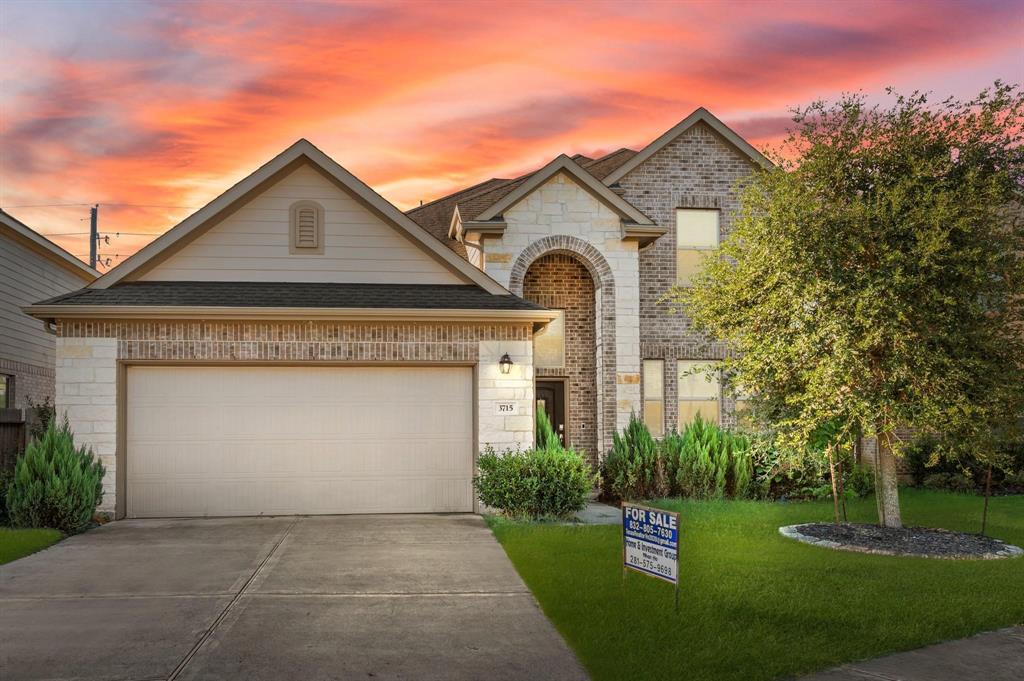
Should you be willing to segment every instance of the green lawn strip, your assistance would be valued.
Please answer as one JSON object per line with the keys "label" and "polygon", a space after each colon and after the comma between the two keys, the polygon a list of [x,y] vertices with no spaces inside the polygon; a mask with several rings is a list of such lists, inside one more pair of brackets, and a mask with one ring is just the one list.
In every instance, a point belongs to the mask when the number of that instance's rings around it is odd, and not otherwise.
{"label": "green lawn strip", "polygon": [[48,547],[63,538],[61,532],[51,529],[14,529],[0,527],[0,565],[13,561]]}
{"label": "green lawn strip", "polygon": [[[622,578],[619,527],[518,524],[491,517],[490,526],[550,619],[573,647],[595,681],[619,679],[758,680],[797,675],[844,663],[1024,622],[1024,559],[955,561],[880,556],[834,551],[798,543],[777,534],[778,526],[831,518],[831,501],[806,503],[664,501],[655,504],[681,513],[682,611],[673,613],[672,586],[633,572]],[[904,523],[966,531],[978,531],[982,498],[910,489],[902,492]],[[990,535],[1024,547],[1024,497],[993,498],[990,513]],[[873,522],[876,509],[872,498],[851,504],[851,521]]]}

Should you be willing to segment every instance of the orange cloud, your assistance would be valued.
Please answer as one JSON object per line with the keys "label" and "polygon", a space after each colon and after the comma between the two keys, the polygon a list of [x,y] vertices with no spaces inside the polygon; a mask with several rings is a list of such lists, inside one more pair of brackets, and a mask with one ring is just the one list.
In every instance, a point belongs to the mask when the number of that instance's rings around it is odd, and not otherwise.
{"label": "orange cloud", "polygon": [[[787,124],[786,106],[859,88],[875,93],[896,80],[944,92],[952,73],[991,70],[990,78],[1018,79],[1022,10],[1013,2],[927,4],[875,2],[821,4],[787,3],[521,3],[429,2],[243,4],[8,3],[0,30],[0,52],[6,71],[0,98],[0,204],[42,231],[75,253],[86,253],[87,204],[100,203],[101,229],[118,235],[104,251],[123,259],[299,137],[307,137],[403,208],[489,176],[515,175],[562,152],[591,153],[645,143],[698,106],[707,106],[756,144],[778,140]],[[987,83],[974,80],[959,84],[977,91]],[[69,203],[78,205],[43,208],[19,207]]]}

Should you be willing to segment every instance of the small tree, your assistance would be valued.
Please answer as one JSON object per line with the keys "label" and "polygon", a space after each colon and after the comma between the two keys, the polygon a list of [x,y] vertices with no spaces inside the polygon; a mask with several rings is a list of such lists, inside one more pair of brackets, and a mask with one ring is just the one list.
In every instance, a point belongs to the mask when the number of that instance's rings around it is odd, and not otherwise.
{"label": "small tree", "polygon": [[17,463],[7,493],[6,503],[11,523],[17,527],[55,528],[69,535],[86,529],[103,497],[102,483],[105,471],[104,467],[86,446],[76,448],[71,431],[66,421],[58,427],[52,419],[42,437],[31,441]]}
{"label": "small tree", "polygon": [[902,445],[894,433],[899,425],[932,432],[964,432],[1020,415],[1024,339],[1021,303],[1024,242],[1019,209],[1024,176],[1024,98],[1017,87],[997,83],[973,100],[930,103],[926,95],[897,96],[894,105],[869,107],[862,96],[850,95],[833,104],[818,102],[795,112],[795,130],[775,155],[776,167],[756,172],[743,192],[741,211],[718,257],[711,257],[691,288],[669,293],[706,333],[725,342],[733,352],[723,363],[738,387],[777,407],[777,427],[794,446],[806,447],[824,424],[838,423],[840,433],[876,436],[879,446],[875,478],[880,524],[901,527],[895,460]]}

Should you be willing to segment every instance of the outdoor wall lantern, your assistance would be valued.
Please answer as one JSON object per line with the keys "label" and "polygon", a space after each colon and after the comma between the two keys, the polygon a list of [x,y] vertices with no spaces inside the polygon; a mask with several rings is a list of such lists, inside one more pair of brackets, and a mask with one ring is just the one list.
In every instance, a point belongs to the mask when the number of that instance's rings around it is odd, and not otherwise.
{"label": "outdoor wall lantern", "polygon": [[501,373],[505,375],[509,374],[513,365],[513,362],[507,352],[499,359],[499,365]]}

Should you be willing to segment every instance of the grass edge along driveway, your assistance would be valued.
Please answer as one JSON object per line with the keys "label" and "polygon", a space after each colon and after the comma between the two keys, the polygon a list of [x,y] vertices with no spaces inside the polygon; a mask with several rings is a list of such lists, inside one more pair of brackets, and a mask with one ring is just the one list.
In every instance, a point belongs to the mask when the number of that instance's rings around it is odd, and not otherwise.
{"label": "grass edge along driveway", "polygon": [[47,548],[63,538],[61,531],[50,529],[19,529],[0,527],[0,566],[41,550]]}
{"label": "grass edge along driveway", "polygon": [[[595,681],[672,679],[758,681],[800,675],[841,664],[1024,622],[1024,558],[984,561],[958,561],[893,557],[834,551],[795,542],[778,535],[778,526],[831,519],[831,501],[799,503],[661,500],[652,504],[681,513],[681,612],[674,614],[671,585],[634,573],[622,577],[620,528],[616,526],[570,526],[517,523],[492,517],[488,523],[549,618],[575,650]],[[908,488],[901,491],[905,523],[973,532],[979,529],[982,498]],[[993,498],[990,513],[989,535],[1024,547],[1024,496]],[[871,497],[851,504],[850,521],[874,522],[875,504]]]}

